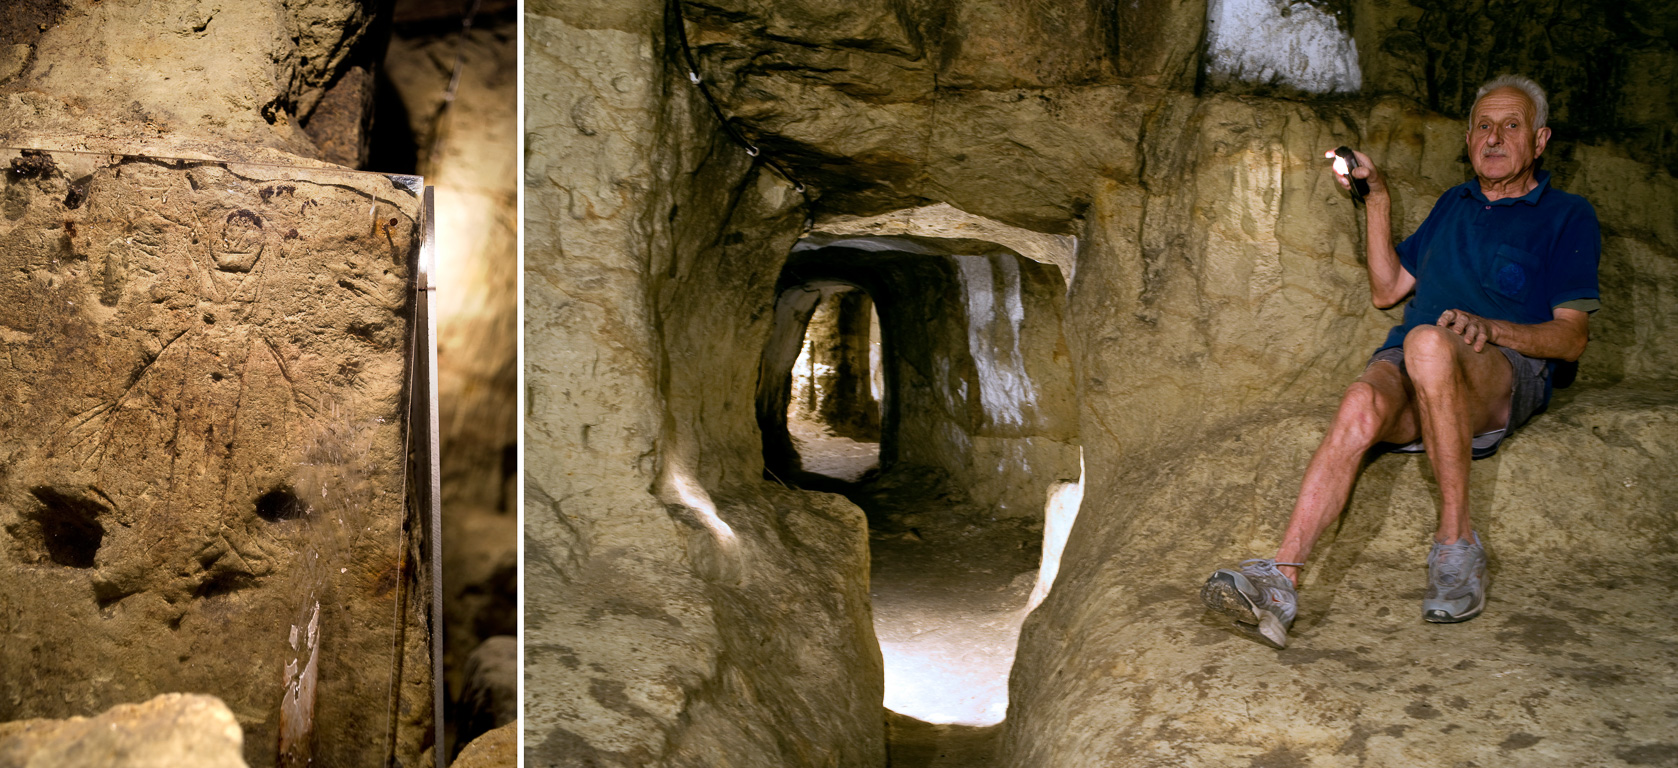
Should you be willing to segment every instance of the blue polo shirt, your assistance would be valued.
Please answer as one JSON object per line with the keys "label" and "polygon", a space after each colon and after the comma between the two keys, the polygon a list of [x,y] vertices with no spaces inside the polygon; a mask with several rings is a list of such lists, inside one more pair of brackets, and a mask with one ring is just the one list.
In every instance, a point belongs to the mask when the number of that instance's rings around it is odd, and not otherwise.
{"label": "blue polo shirt", "polygon": [[1554,308],[1565,305],[1591,312],[1600,306],[1597,276],[1601,238],[1595,211],[1584,198],[1549,187],[1549,171],[1535,173],[1536,187],[1524,196],[1488,201],[1474,179],[1446,191],[1416,232],[1396,247],[1402,266],[1416,278],[1416,290],[1403,311],[1403,323],[1391,329],[1381,349],[1401,346],[1407,333],[1416,326],[1435,323],[1446,309],[1459,309],[1488,318],[1523,324],[1537,324],[1552,320]]}

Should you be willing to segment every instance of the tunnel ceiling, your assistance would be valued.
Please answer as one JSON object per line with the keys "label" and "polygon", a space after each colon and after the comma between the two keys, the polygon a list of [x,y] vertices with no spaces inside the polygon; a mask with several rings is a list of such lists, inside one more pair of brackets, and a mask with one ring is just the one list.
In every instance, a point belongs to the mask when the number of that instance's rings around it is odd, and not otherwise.
{"label": "tunnel ceiling", "polygon": [[[1244,76],[1229,76],[1216,51],[1205,51],[1206,6],[1153,0],[1132,4],[1059,4],[1051,11],[1009,0],[903,3],[872,0],[835,7],[809,0],[762,3],[716,0],[682,3],[687,40],[709,92],[747,138],[801,181],[816,185],[828,210],[868,214],[936,200],[1042,232],[1064,232],[1085,207],[1095,178],[1137,181],[1147,161],[1139,144],[1158,113],[1193,108],[1199,95],[1253,94],[1303,100],[1315,109],[1333,113],[1345,102],[1393,97],[1417,107],[1460,117],[1480,83],[1501,72],[1524,72],[1549,89],[1558,144],[1613,141],[1670,170],[1678,167],[1678,111],[1668,85],[1678,66],[1678,6],[1658,1],[1571,3],[1549,0],[1521,5],[1518,14],[1466,0],[1393,2],[1354,0],[1312,3],[1300,10],[1325,20],[1299,35],[1338,36],[1339,43],[1319,45],[1322,68],[1357,66],[1337,95],[1314,95],[1308,78],[1291,78],[1255,65]],[[1293,16],[1280,0],[1220,1],[1223,27]]]}

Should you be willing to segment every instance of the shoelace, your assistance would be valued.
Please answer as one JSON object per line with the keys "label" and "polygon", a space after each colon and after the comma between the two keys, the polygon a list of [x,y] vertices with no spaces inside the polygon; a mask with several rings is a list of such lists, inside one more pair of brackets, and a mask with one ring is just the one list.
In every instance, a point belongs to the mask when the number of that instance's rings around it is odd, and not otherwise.
{"label": "shoelace", "polygon": [[1471,560],[1472,540],[1460,538],[1457,542],[1439,545],[1434,565],[1441,585],[1456,585],[1464,579],[1465,571]]}
{"label": "shoelace", "polygon": [[1304,563],[1286,563],[1278,562],[1268,559],[1258,558],[1244,561],[1239,565],[1242,569],[1252,564],[1257,564],[1274,568],[1279,566],[1304,567]]}
{"label": "shoelace", "polygon": [[[1268,576],[1273,574],[1280,577],[1282,582],[1291,586],[1292,582],[1277,570],[1277,566],[1286,565],[1296,567],[1303,567],[1303,563],[1279,563],[1269,559],[1259,558],[1243,561],[1240,565],[1241,571],[1246,571],[1249,566],[1256,566],[1253,570],[1258,570]],[[1289,602],[1288,590],[1276,585],[1264,583],[1258,585],[1270,603],[1278,606]]]}

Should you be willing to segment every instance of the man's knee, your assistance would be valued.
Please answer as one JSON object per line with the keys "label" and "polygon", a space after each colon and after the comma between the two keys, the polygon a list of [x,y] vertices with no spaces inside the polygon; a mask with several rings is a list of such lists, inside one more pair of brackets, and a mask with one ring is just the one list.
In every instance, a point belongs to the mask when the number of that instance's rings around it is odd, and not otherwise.
{"label": "man's knee", "polygon": [[1422,325],[1414,328],[1405,336],[1404,351],[1406,372],[1420,389],[1456,379],[1459,367],[1458,355],[1465,344],[1455,332],[1436,325]]}
{"label": "man's knee", "polygon": [[1391,398],[1369,382],[1357,381],[1350,385],[1343,396],[1333,427],[1330,438],[1347,446],[1363,451],[1378,441],[1384,425],[1390,413],[1401,407],[1403,403],[1389,402]]}

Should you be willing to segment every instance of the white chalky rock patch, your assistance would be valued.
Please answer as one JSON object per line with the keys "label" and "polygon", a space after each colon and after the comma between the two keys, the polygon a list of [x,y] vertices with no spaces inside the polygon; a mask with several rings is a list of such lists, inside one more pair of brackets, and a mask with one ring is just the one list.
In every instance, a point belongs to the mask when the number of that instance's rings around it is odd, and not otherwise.
{"label": "white chalky rock patch", "polygon": [[1024,366],[1019,340],[1024,317],[1019,266],[1012,258],[996,258],[999,275],[993,275],[992,258],[980,256],[956,256],[956,260],[967,299],[968,334],[970,349],[979,378],[979,396],[986,415],[993,423],[1022,426],[1026,423],[1025,407],[1035,402],[1036,393]]}
{"label": "white chalky rock patch", "polygon": [[1284,0],[1209,0],[1207,26],[1207,71],[1213,80],[1282,84],[1312,93],[1351,93],[1361,89],[1361,75],[1355,41],[1339,28],[1334,16],[1307,3]]}

